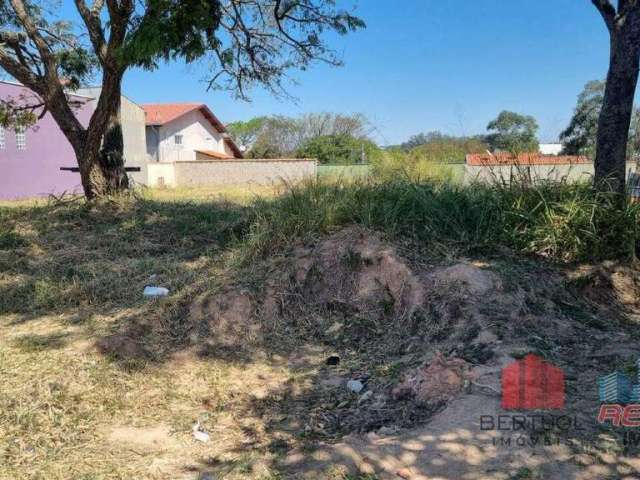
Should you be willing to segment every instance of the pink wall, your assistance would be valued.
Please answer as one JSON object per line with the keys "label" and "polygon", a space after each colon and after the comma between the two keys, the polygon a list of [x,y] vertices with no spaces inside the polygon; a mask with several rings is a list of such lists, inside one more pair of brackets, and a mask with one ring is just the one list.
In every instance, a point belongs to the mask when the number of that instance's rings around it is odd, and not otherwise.
{"label": "pink wall", "polygon": [[[74,151],[50,114],[46,114],[37,124],[26,131],[26,150],[17,150],[15,132],[10,128],[5,129],[5,147],[0,149],[0,199],[17,199],[81,191],[79,173],[60,171],[60,167],[77,167]],[[0,82],[0,97],[4,100],[11,98],[18,102],[21,98],[26,102],[36,98],[29,89],[15,84]],[[75,99],[87,103],[77,110],[77,116],[83,124],[87,125],[94,108],[94,101],[85,97],[74,97]]]}

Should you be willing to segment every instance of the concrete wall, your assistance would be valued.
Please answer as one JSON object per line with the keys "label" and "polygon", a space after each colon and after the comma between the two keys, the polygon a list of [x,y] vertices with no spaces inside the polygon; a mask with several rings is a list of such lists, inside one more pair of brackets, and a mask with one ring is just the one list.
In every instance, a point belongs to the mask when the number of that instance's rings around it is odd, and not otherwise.
{"label": "concrete wall", "polygon": [[176,186],[175,169],[173,163],[149,163],[147,166],[147,181],[146,185],[152,187],[158,187],[165,186],[172,187]]}
{"label": "concrete wall", "polygon": [[[465,173],[464,180],[466,183],[476,181],[488,182],[497,181],[503,181],[508,182],[512,179],[517,179],[522,177],[529,178],[535,181],[548,180],[558,181],[563,180],[571,181],[590,180],[594,174],[594,166],[591,162],[586,164],[561,165],[506,166],[473,166],[465,165]],[[627,172],[636,170],[636,163],[627,163]]]}
{"label": "concrete wall", "polygon": [[267,185],[284,181],[294,183],[298,182],[307,178],[315,178],[317,173],[315,160],[278,159],[276,160],[236,160],[202,161],[162,163],[152,163],[148,164],[149,186],[160,186],[162,177],[165,186],[174,186],[233,185],[252,184]]}
{"label": "concrete wall", "polygon": [[[0,147],[0,199],[13,199],[34,197],[55,194],[81,192],[80,177],[78,173],[60,171],[60,167],[76,167],[77,163],[73,149],[51,115],[48,113],[34,125],[26,130],[26,150],[16,149],[16,135],[14,129],[8,128],[4,131],[4,148]],[[36,94],[25,87],[9,82],[0,82],[0,98],[27,105],[40,102]],[[93,105],[90,98],[77,95],[69,95],[74,101],[80,104],[75,111],[78,118],[83,125],[87,125],[93,112]]]}
{"label": "concrete wall", "polygon": [[[209,150],[234,156],[224,141],[224,136],[216,130],[200,111],[193,111],[159,128],[158,149],[157,156],[160,162],[173,162],[196,161],[196,150]],[[182,135],[182,144],[178,146],[175,142],[176,135]],[[153,145],[148,145],[149,154],[153,155],[155,150]],[[147,127],[150,129],[155,127]]]}

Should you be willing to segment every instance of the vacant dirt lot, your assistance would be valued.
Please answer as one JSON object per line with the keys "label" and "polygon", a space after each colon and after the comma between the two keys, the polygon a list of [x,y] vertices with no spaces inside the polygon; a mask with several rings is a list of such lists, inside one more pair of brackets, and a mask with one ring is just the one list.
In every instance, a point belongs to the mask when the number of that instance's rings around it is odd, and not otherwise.
{"label": "vacant dirt lot", "polygon": [[[640,350],[638,335],[640,278],[637,265],[614,264],[557,266],[511,253],[463,258],[431,253],[429,246],[396,241],[356,225],[297,241],[265,258],[243,263],[242,237],[246,232],[247,200],[227,193],[224,197],[203,192],[194,202],[162,196],[89,206],[76,201],[0,206],[0,478],[13,479],[200,479],[265,479],[288,478],[347,479],[569,479],[640,478],[637,447],[625,443],[625,431],[597,424],[597,378],[619,369],[633,375]],[[572,425],[540,432],[483,430],[480,419],[514,414],[500,409],[501,368],[532,353],[564,370],[566,407],[563,411],[533,413],[570,417]],[[168,287],[171,295],[156,301],[142,298],[142,289],[150,284]]]}

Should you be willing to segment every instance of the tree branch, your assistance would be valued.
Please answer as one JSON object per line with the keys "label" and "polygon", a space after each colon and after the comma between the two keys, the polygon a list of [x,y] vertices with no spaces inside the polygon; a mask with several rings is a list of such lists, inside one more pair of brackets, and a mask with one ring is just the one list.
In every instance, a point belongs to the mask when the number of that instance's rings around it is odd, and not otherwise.
{"label": "tree branch", "polygon": [[615,26],[616,12],[615,7],[611,4],[609,0],[592,0],[592,2],[598,10],[603,18],[610,32],[614,30]]}
{"label": "tree branch", "polygon": [[87,28],[92,45],[97,56],[101,63],[104,63],[106,59],[106,43],[100,17],[100,13],[104,5],[104,0],[95,0],[90,10],[84,0],[75,0],[76,7]]}
{"label": "tree branch", "polygon": [[22,0],[9,0],[18,19],[24,28],[26,33],[38,50],[42,59],[46,62],[51,61],[52,53],[46,40],[43,38],[35,24],[29,15],[26,6]]}

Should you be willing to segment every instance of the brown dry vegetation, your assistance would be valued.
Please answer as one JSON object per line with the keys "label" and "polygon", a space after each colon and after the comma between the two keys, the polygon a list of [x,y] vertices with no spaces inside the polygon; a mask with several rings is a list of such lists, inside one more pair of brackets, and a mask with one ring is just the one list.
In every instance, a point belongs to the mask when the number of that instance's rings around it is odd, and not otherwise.
{"label": "brown dry vegetation", "polygon": [[[619,368],[631,368],[640,351],[636,329],[640,283],[637,264],[556,265],[501,248],[483,254],[466,252],[354,224],[325,227],[289,239],[256,237],[254,208],[228,190],[223,197],[202,191],[196,201],[187,201],[188,191],[175,200],[167,193],[92,205],[74,201],[5,206],[0,213],[0,478],[86,479],[175,478],[275,479],[285,478],[382,479],[635,478],[638,472],[635,449],[624,449],[618,432],[596,427],[596,377]],[[532,351],[566,370],[568,412],[580,418],[586,429],[568,434],[562,451],[495,451],[488,436],[477,431],[477,415],[499,412],[500,367]],[[148,282],[166,286],[173,294],[159,301],[143,300],[141,291]],[[212,436],[208,444],[196,442],[191,432],[196,421]],[[358,377],[367,386],[360,395],[348,391],[345,382]],[[331,354],[340,356],[340,365],[326,365]]]}

